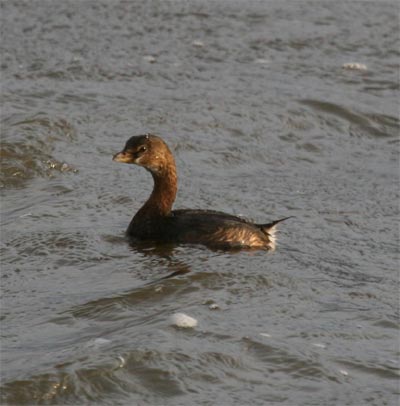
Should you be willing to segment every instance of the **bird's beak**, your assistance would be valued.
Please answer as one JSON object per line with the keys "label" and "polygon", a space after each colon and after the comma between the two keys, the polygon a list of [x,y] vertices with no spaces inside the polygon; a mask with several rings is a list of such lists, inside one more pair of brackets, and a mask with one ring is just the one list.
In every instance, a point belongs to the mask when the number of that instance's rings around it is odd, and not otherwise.
{"label": "bird's beak", "polygon": [[130,154],[127,153],[123,151],[121,151],[113,156],[113,161],[123,163],[131,163],[132,161]]}

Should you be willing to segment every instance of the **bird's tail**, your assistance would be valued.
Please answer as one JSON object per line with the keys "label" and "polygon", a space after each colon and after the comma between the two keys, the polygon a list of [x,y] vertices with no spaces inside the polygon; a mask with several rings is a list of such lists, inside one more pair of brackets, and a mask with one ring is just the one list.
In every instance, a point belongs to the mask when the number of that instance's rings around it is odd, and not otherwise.
{"label": "bird's tail", "polygon": [[259,224],[258,227],[266,234],[267,234],[270,240],[270,247],[273,251],[274,250],[276,245],[276,234],[277,230],[276,226],[281,222],[293,217],[294,216],[290,216],[265,224]]}

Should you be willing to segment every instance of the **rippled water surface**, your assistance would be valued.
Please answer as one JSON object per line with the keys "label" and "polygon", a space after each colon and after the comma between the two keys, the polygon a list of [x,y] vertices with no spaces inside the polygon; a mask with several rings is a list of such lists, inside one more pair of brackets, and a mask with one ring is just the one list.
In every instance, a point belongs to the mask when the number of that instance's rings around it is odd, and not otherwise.
{"label": "rippled water surface", "polygon": [[[1,2],[1,64],[2,72],[1,153],[1,394],[2,404],[157,405],[396,405],[399,394],[398,254],[399,246],[399,7],[397,2],[301,1],[28,1],[6,0]],[[180,180],[176,208],[212,208],[246,216],[260,222],[295,215],[281,226],[277,252],[214,252],[198,246],[130,247],[123,235],[131,217],[151,192],[151,178],[143,169],[110,161],[129,136],[151,131],[164,136],[176,156]],[[199,320],[197,326],[188,330],[172,326],[170,316],[179,311]],[[175,271],[180,275],[162,279]]]}

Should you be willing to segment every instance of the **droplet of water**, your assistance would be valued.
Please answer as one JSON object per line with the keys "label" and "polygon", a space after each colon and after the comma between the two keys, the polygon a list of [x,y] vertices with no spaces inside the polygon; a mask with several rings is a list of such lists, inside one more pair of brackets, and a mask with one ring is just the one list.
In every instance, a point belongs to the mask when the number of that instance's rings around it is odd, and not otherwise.
{"label": "droplet of water", "polygon": [[204,43],[202,41],[198,40],[194,40],[192,43],[193,46],[198,47],[204,47]]}
{"label": "droplet of water", "polygon": [[367,70],[367,66],[364,64],[360,63],[350,62],[351,63],[346,63],[342,65],[343,70],[344,69],[353,70]]}
{"label": "droplet of water", "polygon": [[145,61],[150,63],[154,63],[156,62],[156,58],[154,56],[150,55],[145,55],[147,56],[143,56],[143,60],[145,60]]}
{"label": "droplet of water", "polygon": [[313,346],[320,348],[326,348],[326,345],[322,343],[312,343]]}

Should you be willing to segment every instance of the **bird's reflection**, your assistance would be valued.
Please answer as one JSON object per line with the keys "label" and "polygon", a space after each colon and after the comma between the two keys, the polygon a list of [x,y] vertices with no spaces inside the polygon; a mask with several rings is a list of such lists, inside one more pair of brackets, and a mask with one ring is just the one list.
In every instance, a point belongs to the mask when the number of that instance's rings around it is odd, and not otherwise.
{"label": "bird's reflection", "polygon": [[167,275],[161,277],[132,288],[123,293],[107,297],[97,299],[72,307],[54,320],[59,323],[65,317],[66,321],[69,317],[105,318],[114,317],[115,309],[120,310],[125,307],[130,307],[150,300],[157,300],[156,297],[165,297],[182,288],[187,284],[183,281],[178,282],[165,286],[159,285],[175,277],[189,273],[191,270],[190,266],[183,261],[173,257],[177,246],[171,245],[158,245],[147,243],[139,243],[130,241],[129,244],[130,249],[146,257],[154,257],[158,265],[166,266],[169,272]]}
{"label": "bird's reflection", "polygon": [[169,279],[181,275],[189,273],[191,269],[188,264],[187,264],[181,260],[174,258],[174,253],[178,245],[172,244],[156,244],[149,242],[140,242],[133,240],[129,240],[129,245],[131,249],[147,257],[153,257],[158,258],[167,262],[167,269],[172,272],[167,275],[149,282],[145,285],[150,285],[166,279]]}

